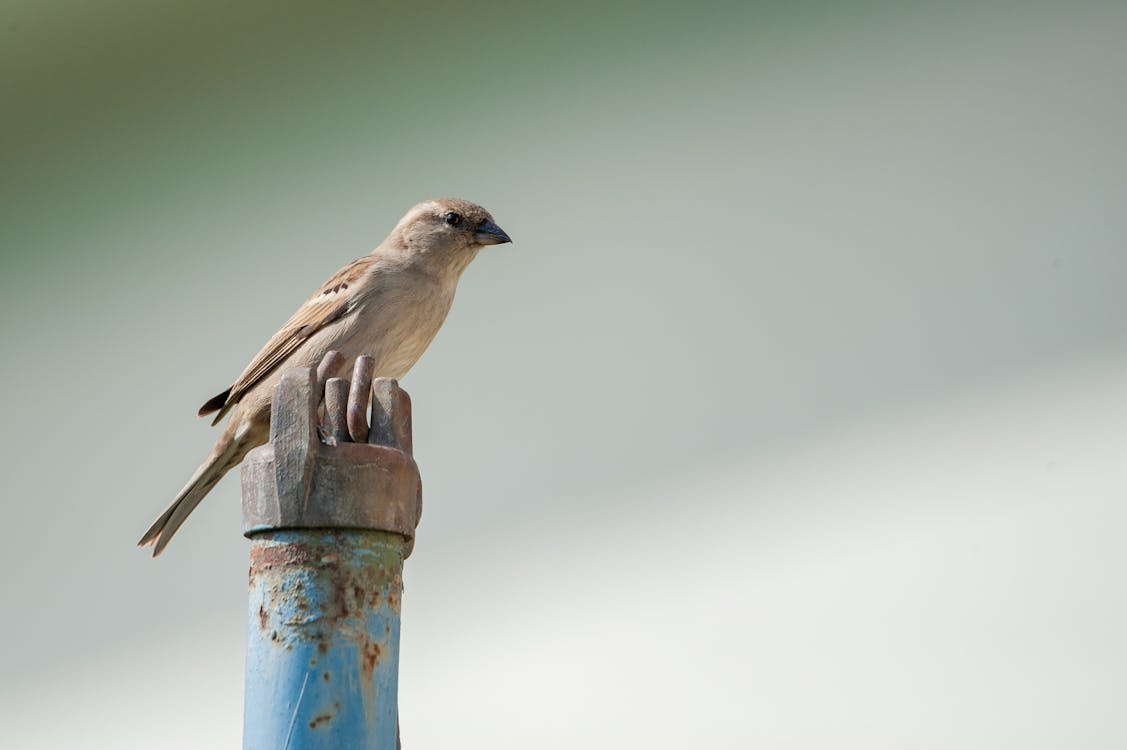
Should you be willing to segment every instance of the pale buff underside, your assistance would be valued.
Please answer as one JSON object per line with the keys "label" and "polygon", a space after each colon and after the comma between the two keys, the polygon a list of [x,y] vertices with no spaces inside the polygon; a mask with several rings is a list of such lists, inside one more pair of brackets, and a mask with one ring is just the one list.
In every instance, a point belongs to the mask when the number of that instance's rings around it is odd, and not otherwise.
{"label": "pale buff underside", "polygon": [[[268,423],[272,395],[284,370],[305,367],[316,367],[328,350],[337,350],[349,364],[359,355],[368,355],[374,359],[374,377],[402,378],[412,368],[432,341],[447,316],[453,301],[457,279],[435,278],[429,275],[413,274],[409,284],[404,284],[403,271],[387,276],[378,266],[352,291],[357,301],[355,310],[318,331],[287,359],[284,366],[275,369],[246,394],[232,412],[230,419],[232,425],[239,424],[243,432]],[[339,376],[348,377],[349,372],[340,372]]]}

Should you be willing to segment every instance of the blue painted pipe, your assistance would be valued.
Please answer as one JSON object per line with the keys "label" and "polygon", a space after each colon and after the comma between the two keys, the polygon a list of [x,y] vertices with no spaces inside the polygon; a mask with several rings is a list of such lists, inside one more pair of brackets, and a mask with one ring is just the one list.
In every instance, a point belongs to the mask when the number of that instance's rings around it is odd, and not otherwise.
{"label": "blue painted pipe", "polygon": [[[244,750],[369,748],[391,750],[397,747],[397,694],[403,561],[410,550],[421,509],[419,471],[411,455],[410,399],[393,380],[379,379],[370,385],[372,358],[358,357],[352,383],[330,378],[324,383],[325,424],[318,424],[322,389],[312,368],[283,372],[271,406],[270,442],[251,451],[242,464],[243,529],[251,541],[244,721]],[[370,431],[366,423],[368,398],[372,403]]]}
{"label": "blue painted pipe", "polygon": [[250,578],[245,693],[244,750],[253,750],[369,748],[392,750],[397,747],[397,694],[404,536],[384,531],[354,530],[293,529],[260,531],[251,535]]}

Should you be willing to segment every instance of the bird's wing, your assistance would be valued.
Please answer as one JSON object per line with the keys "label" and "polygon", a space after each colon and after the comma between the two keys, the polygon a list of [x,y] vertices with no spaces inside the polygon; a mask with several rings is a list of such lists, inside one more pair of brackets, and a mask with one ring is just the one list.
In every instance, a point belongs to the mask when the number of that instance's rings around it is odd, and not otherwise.
{"label": "bird's wing", "polygon": [[308,299],[267,343],[228,390],[212,398],[199,409],[199,416],[219,411],[212,424],[217,423],[253,388],[279,366],[309,338],[318,331],[347,314],[355,306],[355,286],[376,260],[373,256],[366,256],[343,267],[322,285],[318,292]]}

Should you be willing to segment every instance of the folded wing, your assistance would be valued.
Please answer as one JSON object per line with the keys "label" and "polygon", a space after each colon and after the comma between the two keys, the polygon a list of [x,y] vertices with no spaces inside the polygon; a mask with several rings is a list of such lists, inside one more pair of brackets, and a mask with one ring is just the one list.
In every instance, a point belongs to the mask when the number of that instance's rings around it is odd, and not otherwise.
{"label": "folded wing", "polygon": [[290,357],[301,345],[318,331],[349,313],[355,302],[355,286],[375,261],[374,257],[367,256],[351,263],[341,269],[322,285],[318,292],[308,299],[267,343],[230,388],[208,400],[199,410],[199,417],[218,412],[212,423],[216,424],[252,389]]}

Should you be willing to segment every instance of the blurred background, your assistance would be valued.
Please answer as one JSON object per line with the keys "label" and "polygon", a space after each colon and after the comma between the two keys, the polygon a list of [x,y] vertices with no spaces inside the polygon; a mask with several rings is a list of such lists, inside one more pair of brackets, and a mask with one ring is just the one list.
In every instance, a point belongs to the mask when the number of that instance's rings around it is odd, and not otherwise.
{"label": "blurred background", "polygon": [[132,545],[194,469],[217,435],[194,410],[228,383],[301,301],[338,267],[372,249],[413,202],[453,194],[485,204],[516,243],[486,250],[464,276],[451,318],[405,384],[415,403],[415,449],[426,487],[426,512],[406,574],[400,693],[406,747],[1112,748],[1127,745],[1127,551],[1123,544],[1127,418],[1127,5],[1120,3],[458,3],[5,2],[0,10],[0,309],[3,493],[0,744],[14,748],[235,748],[240,746],[247,544],[240,534],[238,478],[225,479],[156,562]]}

